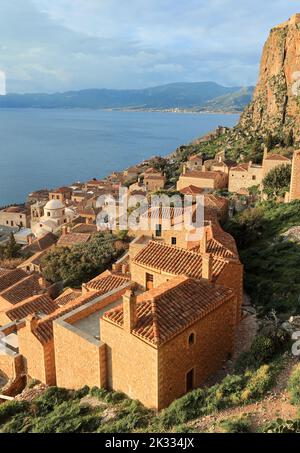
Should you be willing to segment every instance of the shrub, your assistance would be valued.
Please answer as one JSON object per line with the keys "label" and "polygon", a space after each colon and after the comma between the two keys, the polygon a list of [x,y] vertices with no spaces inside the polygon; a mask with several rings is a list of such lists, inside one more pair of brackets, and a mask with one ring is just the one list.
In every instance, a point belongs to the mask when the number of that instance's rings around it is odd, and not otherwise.
{"label": "shrub", "polygon": [[263,427],[262,431],[266,433],[280,433],[278,434],[287,433],[300,433],[300,421],[299,419],[293,420],[283,420],[279,418],[275,421],[271,422],[267,424]]}
{"label": "shrub", "polygon": [[27,402],[23,401],[9,401],[0,405],[0,423],[2,423],[10,417],[15,415],[21,413],[25,412],[28,408],[29,404]]}
{"label": "shrub", "polygon": [[191,392],[179,399],[174,401],[168,408],[164,409],[158,417],[158,424],[165,428],[168,428],[174,425],[178,425],[204,414],[205,412],[204,408],[205,404],[206,393],[205,389],[198,389]]}
{"label": "shrub", "polygon": [[251,431],[251,423],[248,417],[242,416],[238,417],[233,417],[229,419],[223,420],[220,424],[220,428],[227,433],[250,433]]}
{"label": "shrub", "polygon": [[71,392],[65,389],[56,387],[49,387],[44,394],[37,398],[34,402],[34,410],[36,415],[39,416],[46,415],[56,407],[63,403],[71,398]]}
{"label": "shrub", "polygon": [[109,391],[103,388],[93,387],[90,392],[91,395],[109,404],[114,404],[122,401],[127,398],[125,394],[121,392]]}
{"label": "shrub", "polygon": [[90,393],[90,388],[88,386],[84,386],[83,388],[73,392],[73,398],[76,399],[80,399],[86,396]]}
{"label": "shrub", "polygon": [[290,394],[291,398],[291,402],[296,405],[300,405],[300,365],[297,365],[294,369],[292,373],[288,382],[288,390]]}
{"label": "shrub", "polygon": [[145,430],[148,426],[150,421],[151,416],[153,416],[153,412],[150,410],[145,408],[139,401],[135,401],[127,399],[122,402],[116,415],[116,419],[100,426],[97,432],[100,433],[125,433],[135,431],[141,429]]}
{"label": "shrub", "polygon": [[71,401],[66,401],[55,407],[47,416],[35,418],[31,432],[36,433],[70,433],[89,432],[97,429],[101,422],[101,417],[89,413],[90,411],[89,407],[80,405]]}
{"label": "shrub", "polygon": [[246,385],[246,386],[241,395],[242,400],[245,402],[249,402],[253,400],[259,399],[264,396],[267,391],[271,388],[274,382],[274,374],[271,365],[262,365],[258,370],[253,373],[249,374],[249,380]]}

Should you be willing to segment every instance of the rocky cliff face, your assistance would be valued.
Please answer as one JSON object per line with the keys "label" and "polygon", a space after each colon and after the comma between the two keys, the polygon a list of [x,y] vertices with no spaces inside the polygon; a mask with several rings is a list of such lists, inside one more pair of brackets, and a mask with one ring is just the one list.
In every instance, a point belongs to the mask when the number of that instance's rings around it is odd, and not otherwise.
{"label": "rocky cliff face", "polygon": [[244,112],[241,118],[240,125],[241,129],[256,133],[260,135],[265,134],[269,131],[275,134],[288,133],[292,128],[297,141],[300,141],[300,14],[296,14],[288,21],[272,29],[269,37],[264,47],[263,52],[260,69],[259,80],[254,95],[253,100]]}

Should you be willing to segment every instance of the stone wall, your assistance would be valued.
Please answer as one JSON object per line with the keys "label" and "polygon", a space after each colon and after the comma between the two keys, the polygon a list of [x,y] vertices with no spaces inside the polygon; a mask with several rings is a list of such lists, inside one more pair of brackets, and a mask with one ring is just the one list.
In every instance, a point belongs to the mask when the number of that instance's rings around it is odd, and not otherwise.
{"label": "stone wall", "polygon": [[107,386],[112,389],[126,393],[130,398],[139,400],[147,407],[154,408],[158,408],[158,366],[157,349],[143,341],[121,328],[102,318],[100,323],[101,339],[106,345],[107,381]]}
{"label": "stone wall", "polygon": [[[173,400],[183,396],[186,392],[186,381],[187,373],[194,368],[194,388],[202,386],[209,377],[219,370],[228,359],[233,352],[234,342],[235,322],[234,324],[236,302],[234,296],[233,298],[188,328],[183,332],[165,344],[159,349],[158,360],[158,378],[159,382],[158,405],[158,410],[167,407]],[[195,339],[194,344],[189,345],[189,337],[193,333]]]}

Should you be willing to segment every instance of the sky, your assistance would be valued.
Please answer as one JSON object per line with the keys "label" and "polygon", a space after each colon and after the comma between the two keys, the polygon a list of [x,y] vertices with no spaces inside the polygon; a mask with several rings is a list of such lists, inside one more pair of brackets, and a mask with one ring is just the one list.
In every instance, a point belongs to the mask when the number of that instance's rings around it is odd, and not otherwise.
{"label": "sky", "polygon": [[239,86],[252,85],[256,83],[262,47],[272,27],[286,20],[293,14],[300,11],[299,1],[293,0],[0,0],[0,71],[6,75],[7,92],[51,92],[95,88],[107,88],[122,89],[141,88],[176,82],[213,81],[228,86]]}

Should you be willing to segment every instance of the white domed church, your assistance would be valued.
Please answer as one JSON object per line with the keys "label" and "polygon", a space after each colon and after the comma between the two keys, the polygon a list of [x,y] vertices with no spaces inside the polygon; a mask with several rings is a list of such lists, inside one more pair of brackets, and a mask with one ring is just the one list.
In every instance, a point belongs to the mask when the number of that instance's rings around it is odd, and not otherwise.
{"label": "white domed church", "polygon": [[37,238],[43,235],[48,232],[54,233],[59,232],[62,226],[72,221],[75,216],[75,212],[71,209],[65,207],[61,200],[53,199],[48,201],[44,207],[44,215],[40,218],[39,222],[32,224],[32,231]]}

